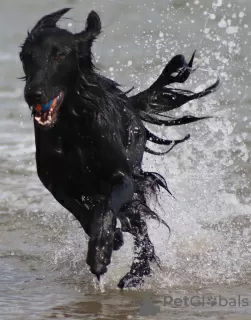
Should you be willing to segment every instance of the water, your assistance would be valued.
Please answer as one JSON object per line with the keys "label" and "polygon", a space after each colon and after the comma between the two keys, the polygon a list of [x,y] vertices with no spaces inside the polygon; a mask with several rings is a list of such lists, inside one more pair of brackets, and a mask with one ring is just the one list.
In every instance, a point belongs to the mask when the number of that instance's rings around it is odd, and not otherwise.
{"label": "water", "polygon": [[[250,155],[251,137],[250,115],[251,95],[249,88],[250,78],[250,31],[248,14],[251,9],[250,0],[228,1],[186,0],[126,1],[104,0],[100,1],[48,0],[40,1],[20,0],[0,3],[0,68],[2,75],[0,79],[0,102],[1,106],[0,127],[0,176],[1,182],[0,205],[0,283],[0,319],[53,319],[58,318],[81,319],[203,319],[250,319],[251,243]],[[165,64],[174,54],[183,53],[189,58],[194,49],[198,48],[196,64],[203,69],[211,69],[221,75],[222,85],[217,93],[203,100],[185,106],[176,114],[214,115],[213,119],[190,125],[157,131],[164,136],[176,138],[191,132],[192,138],[185,143],[176,147],[168,156],[157,158],[146,154],[144,165],[161,173],[167,178],[169,186],[177,201],[163,193],[159,204],[151,203],[172,228],[172,234],[169,243],[167,230],[149,221],[150,234],[162,263],[162,271],[155,269],[155,275],[146,282],[144,289],[120,292],[116,287],[117,282],[129,269],[132,257],[132,239],[128,236],[124,247],[115,254],[108,273],[99,286],[90,274],[85,264],[86,240],[84,233],[71,215],[58,205],[37,179],[34,157],[34,138],[31,117],[22,95],[23,84],[18,78],[23,75],[17,53],[27,31],[42,15],[65,6],[72,6],[73,10],[67,15],[73,19],[63,19],[60,25],[79,32],[90,9],[95,9],[100,13],[103,23],[103,34],[94,47],[96,60],[102,72],[123,84],[125,90],[136,84],[136,91],[147,87],[157,76]],[[191,78],[187,88],[198,88],[200,83],[212,82],[216,76],[199,69]],[[240,302],[238,296],[249,299],[248,305]],[[195,295],[201,304],[195,307],[192,299]]]}

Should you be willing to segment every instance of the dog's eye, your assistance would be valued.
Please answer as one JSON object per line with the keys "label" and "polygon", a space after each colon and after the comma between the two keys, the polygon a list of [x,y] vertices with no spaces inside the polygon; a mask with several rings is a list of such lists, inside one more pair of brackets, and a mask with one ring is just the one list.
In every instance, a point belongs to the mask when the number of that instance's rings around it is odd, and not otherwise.
{"label": "dog's eye", "polygon": [[62,57],[63,59],[65,55],[62,53],[58,53],[54,56],[54,60],[58,61],[62,59]]}

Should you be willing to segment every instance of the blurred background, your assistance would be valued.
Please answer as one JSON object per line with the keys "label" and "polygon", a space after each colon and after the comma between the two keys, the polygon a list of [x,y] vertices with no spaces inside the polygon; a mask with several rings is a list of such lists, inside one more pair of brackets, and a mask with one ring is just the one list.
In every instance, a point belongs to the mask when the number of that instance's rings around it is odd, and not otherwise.
{"label": "blurred background", "polygon": [[[58,318],[81,319],[140,319],[146,316],[150,319],[250,319],[251,303],[245,307],[238,305],[234,307],[207,304],[199,307],[184,307],[164,306],[164,296],[207,295],[212,299],[220,294],[225,297],[248,296],[251,288],[251,228],[251,166],[250,162],[251,130],[250,108],[251,104],[250,19],[251,2],[247,0],[126,0],[59,0],[0,1],[0,109],[0,182],[0,319],[51,319]],[[93,8],[100,14],[104,31],[93,47],[96,63],[102,73],[122,84],[124,91],[135,85],[135,92],[144,89],[154,81],[170,58],[176,54],[183,53],[188,60],[197,48],[195,63],[199,68],[184,87],[195,90],[212,83],[218,74],[221,78],[222,84],[216,94],[184,106],[173,114],[213,115],[212,119],[189,125],[164,129],[151,128],[159,135],[171,138],[179,138],[190,132],[191,139],[175,148],[171,153],[163,157],[145,156],[144,167],[164,174],[175,200],[163,192],[159,203],[151,204],[171,227],[172,235],[168,242],[168,230],[149,221],[150,234],[162,263],[162,270],[156,269],[154,275],[141,290],[120,292],[116,287],[119,280],[129,269],[132,258],[132,239],[127,235],[125,246],[115,254],[108,273],[99,286],[89,272],[85,262],[86,239],[83,231],[69,213],[57,204],[41,184],[36,174],[33,126],[29,110],[23,99],[23,82],[16,78],[23,75],[18,53],[27,33],[41,16],[66,6],[73,8],[59,24],[75,33],[84,28],[86,16]]]}

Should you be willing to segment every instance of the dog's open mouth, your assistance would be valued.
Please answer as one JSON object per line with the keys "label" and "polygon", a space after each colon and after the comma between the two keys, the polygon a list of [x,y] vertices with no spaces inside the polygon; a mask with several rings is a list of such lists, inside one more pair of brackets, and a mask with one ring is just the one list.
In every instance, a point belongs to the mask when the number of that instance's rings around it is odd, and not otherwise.
{"label": "dog's open mouth", "polygon": [[37,104],[34,108],[34,117],[37,122],[41,125],[45,126],[49,126],[54,124],[57,118],[57,114],[60,107],[64,99],[64,93],[61,91],[58,96],[57,96],[45,104]]}

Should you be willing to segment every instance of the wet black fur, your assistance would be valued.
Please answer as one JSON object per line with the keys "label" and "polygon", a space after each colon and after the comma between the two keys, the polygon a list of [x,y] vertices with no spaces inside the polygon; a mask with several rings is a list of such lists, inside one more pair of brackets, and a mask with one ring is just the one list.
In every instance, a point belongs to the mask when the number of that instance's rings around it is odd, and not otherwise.
{"label": "wet black fur", "polygon": [[[47,128],[42,127],[34,119],[37,169],[39,178],[59,203],[75,216],[89,237],[87,260],[90,269],[98,278],[107,271],[107,267],[110,263],[113,250],[118,250],[123,244],[123,232],[129,232],[134,236],[135,258],[130,270],[118,283],[119,288],[135,286],[143,282],[143,277],[151,273],[150,262],[159,262],[147,233],[146,218],[159,218],[147,205],[147,197],[155,194],[160,186],[168,191],[165,179],[156,173],[144,172],[141,167],[144,151],[160,155],[146,146],[147,139],[161,145],[170,145],[171,147],[187,138],[176,141],[158,138],[145,128],[142,120],[159,125],[179,125],[203,119],[191,116],[175,119],[168,117],[163,117],[163,113],[176,108],[191,100],[200,98],[214,91],[218,85],[218,80],[214,85],[199,93],[176,89],[170,86],[174,82],[184,83],[192,72],[193,57],[188,64],[182,55],[178,55],[171,59],[156,82],[148,89],[132,97],[122,92],[116,83],[98,73],[93,64],[91,50],[92,44],[101,31],[101,23],[98,15],[92,11],[88,16],[85,30],[76,34],[57,27],[56,23],[70,9],[66,8],[46,16],[41,19],[27,36],[20,54],[26,79],[25,98],[32,111],[35,104],[49,101],[63,91],[65,96],[59,111],[57,121],[53,127]],[[116,227],[117,218],[121,221],[121,228]]]}

